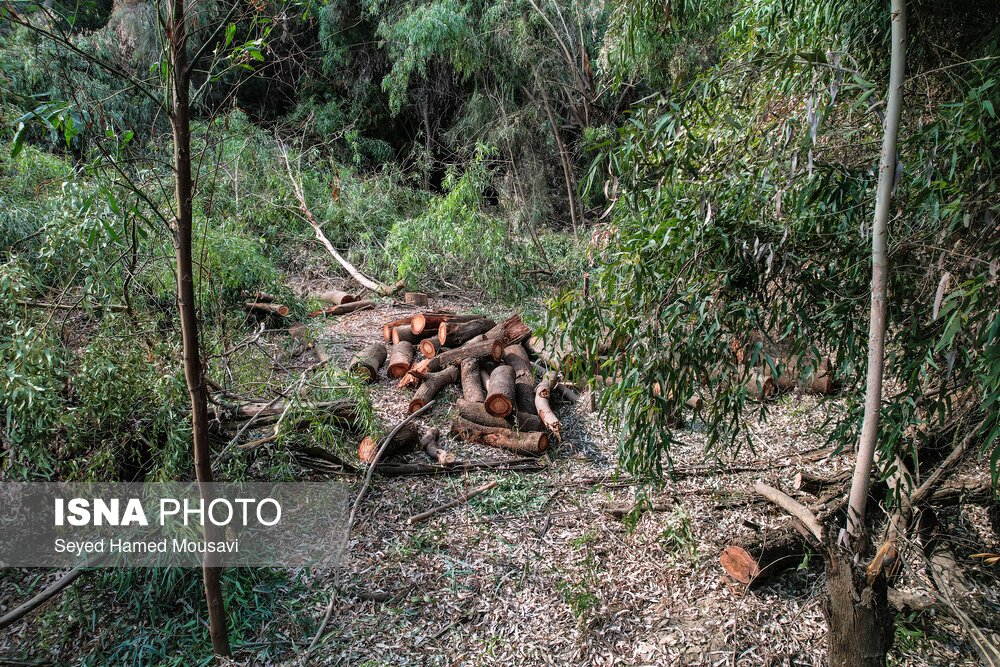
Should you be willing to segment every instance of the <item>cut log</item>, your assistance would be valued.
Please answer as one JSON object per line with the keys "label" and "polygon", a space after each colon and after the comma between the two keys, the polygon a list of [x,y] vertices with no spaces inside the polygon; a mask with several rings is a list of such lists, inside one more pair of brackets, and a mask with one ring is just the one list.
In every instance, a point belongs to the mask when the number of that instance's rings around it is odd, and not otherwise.
{"label": "cut log", "polygon": [[801,534],[790,528],[743,546],[733,545],[726,547],[720,556],[721,565],[733,579],[749,586],[764,582],[769,578],[782,571],[798,565],[809,550],[807,545]]}
{"label": "cut log", "polygon": [[492,341],[484,340],[468,343],[458,348],[454,348],[444,352],[439,352],[430,362],[428,369],[432,372],[438,371],[450,364],[455,364],[467,359],[482,359],[489,358],[495,361],[502,360],[503,347],[499,341]]}
{"label": "cut log", "polygon": [[245,302],[245,309],[256,314],[267,315],[277,315],[281,317],[286,317],[290,312],[288,306],[279,303],[256,301],[252,300]]}
{"label": "cut log", "polygon": [[506,417],[513,412],[515,404],[515,383],[514,370],[509,366],[505,364],[499,366],[491,372],[486,399],[484,405],[487,412],[495,417]]}
{"label": "cut log", "polygon": [[455,463],[456,459],[454,454],[438,446],[440,435],[439,429],[435,428],[429,428],[421,437],[421,445],[429,457],[437,463],[443,465],[450,465]]}
{"label": "cut log", "polygon": [[343,315],[360,310],[375,309],[375,303],[368,300],[356,301],[326,308],[309,313],[309,317],[331,316]]}
{"label": "cut log", "polygon": [[776,395],[777,389],[774,379],[770,375],[754,372],[750,376],[746,381],[744,385],[748,395],[760,400],[765,400]]}
{"label": "cut log", "polygon": [[421,333],[426,330],[432,330],[436,332],[442,322],[461,323],[481,319],[481,316],[475,315],[461,315],[445,312],[425,312],[414,315],[409,323],[414,333]]}
{"label": "cut log", "polygon": [[392,339],[393,343],[402,342],[404,341],[416,345],[423,339],[433,335],[433,334],[425,331],[420,334],[414,334],[410,325],[400,325],[402,326],[395,327],[392,332]]}
{"label": "cut log", "polygon": [[251,299],[259,303],[272,303],[277,301],[277,298],[273,295],[267,293],[261,292],[256,292]]}
{"label": "cut log", "polygon": [[359,301],[359,297],[340,290],[330,290],[315,294],[315,298],[322,301],[335,305],[340,305],[347,304]]}
{"label": "cut log", "polygon": [[393,463],[379,464],[375,466],[375,472],[380,475],[387,476],[447,475],[465,475],[471,472],[482,470],[490,470],[502,472],[538,472],[546,469],[544,461],[536,458],[525,458],[516,459],[473,461],[456,461],[450,464],[412,463]]}
{"label": "cut log", "polygon": [[428,296],[426,293],[414,292],[404,292],[404,303],[406,304],[420,306],[427,306],[428,302]]}
{"label": "cut log", "polygon": [[387,352],[384,344],[378,343],[373,343],[365,348],[351,359],[349,366],[349,370],[364,381],[370,383],[375,382],[378,378],[379,371],[386,360]]}
{"label": "cut log", "polygon": [[[420,434],[416,423],[409,423],[403,425],[389,441],[381,458],[382,461],[390,456],[412,450],[420,444]],[[364,463],[370,463],[374,461],[380,445],[377,440],[369,436],[364,438],[358,446],[358,459]]]}
{"label": "cut log", "polygon": [[530,328],[523,323],[519,314],[516,314],[503,322],[495,326],[485,333],[487,339],[502,340],[505,346],[520,343],[530,337],[531,333]]}
{"label": "cut log", "polygon": [[517,410],[531,414],[537,414],[537,408],[535,404],[535,386],[533,370],[527,353],[520,343],[505,347],[504,354],[504,363],[511,366],[514,370],[515,376],[515,399]]}
{"label": "cut log", "polygon": [[[804,355],[800,357],[793,357],[782,360],[783,371],[776,381],[777,389],[788,390],[800,388],[807,393],[828,394],[832,391],[833,385],[832,367],[829,358],[825,357],[818,359],[811,355]],[[812,373],[807,380],[803,378],[803,372],[807,367],[812,367]]]}
{"label": "cut log", "polygon": [[466,401],[482,404],[486,398],[486,393],[480,375],[480,365],[478,359],[466,359],[461,362],[461,381],[463,397]]}
{"label": "cut log", "polygon": [[543,430],[543,425],[538,416],[522,412],[515,412],[506,418],[496,417],[488,413],[482,403],[472,401],[462,398],[455,403],[460,417],[477,424],[497,428],[513,428],[519,431],[539,432]]}
{"label": "cut log", "polygon": [[415,352],[414,346],[408,342],[400,342],[393,345],[389,354],[388,366],[387,373],[390,378],[398,379],[403,377],[410,370]]}
{"label": "cut log", "polygon": [[811,494],[818,497],[831,486],[844,487],[851,478],[853,470],[845,469],[844,471],[830,476],[821,476],[806,471],[802,471],[796,474],[793,481],[793,489]]}
{"label": "cut log", "polygon": [[418,386],[429,374],[430,359],[424,359],[412,365],[407,372],[397,384],[397,388],[406,388]]}
{"label": "cut log", "polygon": [[438,339],[442,346],[456,348],[489,331],[496,325],[495,321],[485,318],[461,322],[443,321],[438,328]]}
{"label": "cut log", "polygon": [[532,454],[541,454],[548,447],[548,436],[543,432],[519,432],[504,428],[498,428],[483,426],[459,417],[452,422],[452,433],[463,440],[516,452]]}
{"label": "cut log", "polygon": [[425,338],[418,343],[418,348],[425,358],[430,359],[437,355],[438,352],[441,348],[440,344],[436,337],[428,337],[430,338]]}
{"label": "cut log", "polygon": [[408,325],[410,324],[413,318],[411,315],[406,317],[391,321],[383,324],[383,339],[388,342],[392,342],[392,335],[393,329],[399,326]]}
{"label": "cut log", "polygon": [[437,393],[447,385],[455,383],[459,381],[460,371],[458,366],[449,366],[444,370],[428,375],[414,395],[409,405],[408,412],[411,414],[431,401]]}
{"label": "cut log", "polygon": [[561,423],[550,406],[548,398],[543,397],[536,387],[534,398],[534,402],[537,413],[541,421],[545,427],[555,438],[557,442],[561,442]]}

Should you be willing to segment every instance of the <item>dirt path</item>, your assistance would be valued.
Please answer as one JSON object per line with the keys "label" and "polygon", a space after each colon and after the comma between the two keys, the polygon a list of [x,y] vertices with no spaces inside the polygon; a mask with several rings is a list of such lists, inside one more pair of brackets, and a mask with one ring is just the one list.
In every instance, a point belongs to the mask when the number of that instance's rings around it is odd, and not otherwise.
{"label": "dirt path", "polygon": [[[808,396],[786,396],[767,422],[753,425],[755,452],[718,463],[716,468],[647,491],[662,510],[633,519],[615,517],[607,508],[632,508],[642,487],[616,475],[616,443],[599,418],[578,405],[557,409],[566,427],[566,442],[550,451],[544,473],[484,473],[437,478],[379,478],[362,508],[341,578],[347,589],[390,596],[386,602],[343,597],[336,603],[325,642],[314,655],[322,664],[421,665],[823,665],[826,626],[821,613],[822,569],[817,558],[751,594],[724,578],[717,554],[734,538],[751,535],[746,522],[769,527],[779,520],[772,509],[746,494],[757,478],[787,484],[799,469],[830,473],[850,464],[845,455],[799,466],[795,454],[820,448],[824,409]],[[322,334],[326,349],[339,361],[381,336],[381,323],[410,311],[382,307],[331,321]],[[976,665],[964,643],[944,624],[932,636],[900,637],[894,665]],[[371,393],[382,424],[391,425],[404,418],[409,394],[384,380]],[[465,505],[408,528],[406,517],[447,501],[493,478],[499,487]],[[677,466],[704,466],[704,439],[696,424],[684,434],[685,446],[672,453]],[[448,444],[463,460],[504,457],[502,452],[450,440]],[[454,394],[447,394],[425,423],[446,427]],[[757,461],[770,463],[764,470],[734,473],[728,469]],[[437,302],[433,306],[469,310],[469,304]],[[326,592],[317,595],[316,616],[321,616]],[[325,592],[332,580],[319,580],[313,588]]]}

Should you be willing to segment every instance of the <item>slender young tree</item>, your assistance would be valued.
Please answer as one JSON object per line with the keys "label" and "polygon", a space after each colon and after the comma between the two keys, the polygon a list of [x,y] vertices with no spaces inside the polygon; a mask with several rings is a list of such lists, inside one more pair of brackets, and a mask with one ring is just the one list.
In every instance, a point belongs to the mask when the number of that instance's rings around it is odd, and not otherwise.
{"label": "slender young tree", "polygon": [[882,393],[884,362],[884,345],[886,330],[886,294],[888,279],[887,243],[888,235],[888,223],[895,173],[897,140],[902,100],[902,90],[905,73],[905,43],[906,21],[905,0],[891,0],[891,40],[892,44],[890,70],[874,219],[872,229],[872,268],[871,301],[867,379],[864,413],[856,463],[851,485],[846,529],[841,533],[840,543],[857,555],[863,547],[864,523],[867,498],[876,451]]}
{"label": "slender young tree", "polygon": [[[184,371],[191,402],[193,449],[196,476],[202,497],[207,503],[213,495],[210,445],[208,439],[207,393],[199,343],[199,332],[192,253],[194,183],[192,177],[190,106],[191,70],[188,57],[188,39],[184,0],[171,0],[168,5],[168,37],[172,63],[170,120],[174,145],[174,183],[176,219],[172,222],[175,252],[177,303],[181,327]],[[231,656],[220,576],[219,555],[206,550],[203,563],[203,576],[213,650],[217,656]],[[204,537],[207,542],[218,541],[220,529],[207,521],[204,525]]]}

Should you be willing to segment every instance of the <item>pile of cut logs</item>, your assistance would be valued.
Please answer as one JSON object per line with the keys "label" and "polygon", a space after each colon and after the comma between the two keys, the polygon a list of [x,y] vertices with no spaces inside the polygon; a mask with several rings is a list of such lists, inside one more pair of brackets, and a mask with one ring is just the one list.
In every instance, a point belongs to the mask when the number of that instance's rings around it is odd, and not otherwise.
{"label": "pile of cut logs", "polygon": [[[408,410],[411,414],[425,406],[448,385],[461,385],[461,396],[456,403],[457,414],[451,423],[451,433],[460,439],[520,453],[539,455],[548,447],[550,435],[559,441],[562,425],[550,406],[550,396],[556,385],[554,371],[546,370],[531,361],[530,330],[517,314],[500,323],[482,316],[429,310],[386,323],[382,332],[384,341],[369,345],[351,359],[349,368],[356,376],[369,383],[378,381],[384,365],[388,379],[396,381],[398,388],[414,389]],[[448,463],[449,454],[434,448],[433,432],[423,434],[411,423],[400,429],[384,447],[383,457],[420,446],[442,463]],[[358,448],[359,459],[370,464],[376,457],[375,442],[367,437]]]}

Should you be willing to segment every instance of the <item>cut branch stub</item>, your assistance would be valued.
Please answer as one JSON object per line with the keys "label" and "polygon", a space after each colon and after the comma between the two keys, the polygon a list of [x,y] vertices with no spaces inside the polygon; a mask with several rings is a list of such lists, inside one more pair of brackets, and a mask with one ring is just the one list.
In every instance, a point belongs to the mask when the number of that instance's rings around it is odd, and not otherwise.
{"label": "cut branch stub", "polygon": [[351,359],[349,366],[349,370],[366,382],[370,383],[377,380],[379,371],[385,362],[387,355],[386,347],[381,343],[373,343],[365,348]]}
{"label": "cut branch stub", "polygon": [[487,396],[484,404],[487,412],[495,417],[506,417],[514,410],[515,400],[515,384],[514,371],[509,365],[500,365],[490,373]]}
{"label": "cut branch stub", "polygon": [[388,377],[397,379],[401,378],[408,372],[411,367],[415,351],[413,345],[408,342],[401,342],[393,345],[389,355]]}

